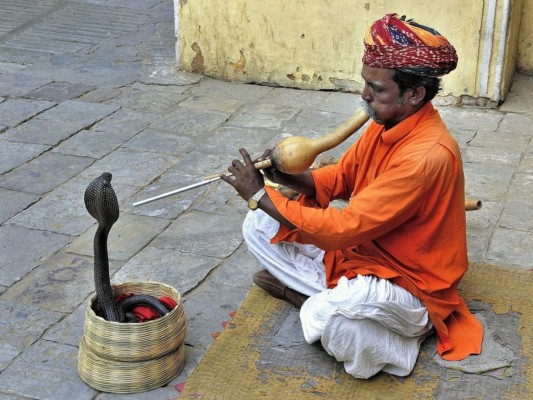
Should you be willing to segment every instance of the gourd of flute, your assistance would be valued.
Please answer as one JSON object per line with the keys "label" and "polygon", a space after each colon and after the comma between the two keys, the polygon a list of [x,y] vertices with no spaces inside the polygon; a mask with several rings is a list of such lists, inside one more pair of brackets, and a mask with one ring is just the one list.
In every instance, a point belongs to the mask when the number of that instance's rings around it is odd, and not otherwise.
{"label": "gourd of flute", "polygon": [[369,117],[363,108],[358,108],[354,114],[345,122],[339,127],[320,138],[313,139],[297,136],[288,137],[279,142],[272,151],[269,159],[255,163],[255,167],[258,169],[268,168],[273,166],[282,172],[291,174],[302,173],[311,166],[318,154],[333,148],[340,144],[365,124]]}

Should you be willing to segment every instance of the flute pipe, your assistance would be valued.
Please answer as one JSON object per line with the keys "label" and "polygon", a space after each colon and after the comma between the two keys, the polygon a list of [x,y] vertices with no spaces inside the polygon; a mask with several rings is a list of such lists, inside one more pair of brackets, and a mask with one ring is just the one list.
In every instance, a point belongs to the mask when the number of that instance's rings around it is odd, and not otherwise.
{"label": "flute pipe", "polygon": [[465,210],[467,211],[471,211],[480,210],[482,207],[482,200],[478,199],[465,199]]}
{"label": "flute pipe", "polygon": [[167,197],[180,193],[199,187],[209,184],[218,180],[220,180],[220,174],[216,177],[212,178],[184,187],[168,192],[140,201],[132,203],[134,207],[148,203],[154,201]]}
{"label": "flute pipe", "polygon": [[[271,167],[272,163],[270,159],[266,159],[268,160],[257,161],[259,162],[254,163],[254,167],[258,170],[259,170]],[[223,175],[227,177],[230,177],[235,175],[231,173],[218,173],[212,175],[204,176],[204,180],[207,180],[222,176]]]}

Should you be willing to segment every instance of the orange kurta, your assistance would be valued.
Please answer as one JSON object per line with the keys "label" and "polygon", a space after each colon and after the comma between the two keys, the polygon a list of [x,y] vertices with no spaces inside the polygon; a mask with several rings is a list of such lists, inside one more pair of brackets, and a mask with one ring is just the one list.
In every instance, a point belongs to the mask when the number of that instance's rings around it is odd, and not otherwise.
{"label": "orange kurta", "polygon": [[[482,328],[458,294],[457,286],[467,268],[464,180],[461,157],[457,143],[447,130],[437,111],[429,101],[421,110],[385,132],[384,126],[372,122],[356,143],[350,147],[337,164],[312,171],[316,187],[316,199],[301,196],[296,202],[267,187],[268,194],[281,214],[297,228],[291,231],[283,225],[271,242],[286,241],[313,244],[325,250],[326,279],[329,287],[334,287],[341,276],[353,278],[359,274],[372,274],[392,281],[408,290],[423,301],[437,332],[439,354],[446,360],[458,360],[481,351]],[[349,200],[348,206],[340,210],[327,205],[334,199]]]}

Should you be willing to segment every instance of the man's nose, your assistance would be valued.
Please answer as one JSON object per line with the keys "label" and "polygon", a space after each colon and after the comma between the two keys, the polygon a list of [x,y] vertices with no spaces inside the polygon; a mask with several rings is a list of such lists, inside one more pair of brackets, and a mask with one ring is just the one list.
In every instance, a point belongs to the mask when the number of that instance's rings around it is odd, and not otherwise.
{"label": "man's nose", "polygon": [[369,85],[365,83],[362,93],[362,99],[367,102],[371,102],[372,101],[371,90]]}

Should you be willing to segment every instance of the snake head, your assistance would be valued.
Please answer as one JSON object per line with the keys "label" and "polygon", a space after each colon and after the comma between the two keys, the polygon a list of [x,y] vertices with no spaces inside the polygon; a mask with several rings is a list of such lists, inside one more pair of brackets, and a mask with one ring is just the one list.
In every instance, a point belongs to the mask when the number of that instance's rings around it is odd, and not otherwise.
{"label": "snake head", "polygon": [[119,219],[119,204],[115,193],[111,185],[112,174],[108,172],[105,172],[90,183],[85,191],[84,200],[86,208],[91,215],[96,219],[100,226],[110,229],[113,224]]}

